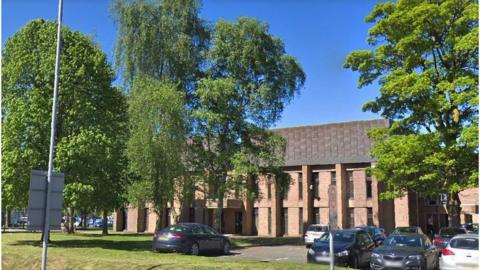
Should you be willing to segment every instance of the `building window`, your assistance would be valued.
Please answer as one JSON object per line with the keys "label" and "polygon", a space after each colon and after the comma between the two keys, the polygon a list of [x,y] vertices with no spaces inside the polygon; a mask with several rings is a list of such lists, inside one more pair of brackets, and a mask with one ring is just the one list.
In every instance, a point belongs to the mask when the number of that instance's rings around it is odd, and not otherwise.
{"label": "building window", "polygon": [[282,192],[282,196],[284,200],[288,200],[288,197],[289,187],[285,187],[287,188],[284,188]]}
{"label": "building window", "polygon": [[288,208],[282,208],[282,229],[283,235],[288,235]]}
{"label": "building window", "polygon": [[319,198],[319,173],[317,172],[313,172],[315,173],[312,173],[313,182],[314,184],[313,188],[314,198]]}
{"label": "building window", "polygon": [[258,208],[254,208],[253,211],[253,217],[254,223],[253,230],[253,234],[256,235],[258,234]]}
{"label": "building window", "polygon": [[148,231],[149,224],[148,223],[149,217],[148,219],[149,215],[149,210],[148,208],[144,208],[144,231]]}
{"label": "building window", "polygon": [[348,197],[349,199],[353,199],[354,197],[354,190],[353,175],[353,171],[347,171],[348,187]]}
{"label": "building window", "polygon": [[320,208],[316,207],[315,209],[314,207],[314,212],[315,224],[320,224]]}
{"label": "building window", "polygon": [[372,208],[367,208],[367,224],[368,226],[372,226],[374,225],[373,222],[373,212]]}
{"label": "building window", "polygon": [[190,209],[189,207],[189,222],[195,222],[195,209],[191,207]]}
{"label": "building window", "polygon": [[349,208],[349,224],[350,228],[351,228],[355,227],[355,223],[354,208]]}
{"label": "building window", "polygon": [[267,195],[268,199],[271,199],[272,196],[271,187],[272,189],[271,184],[270,180],[266,180],[268,181],[267,184]]}
{"label": "building window", "polygon": [[304,226],[303,223],[303,208],[299,208],[299,234],[302,235],[303,235],[304,228],[302,227]]}
{"label": "building window", "polygon": [[331,185],[336,185],[336,173],[335,171],[331,171],[330,175],[331,177]]}
{"label": "building window", "polygon": [[372,180],[371,176],[367,175],[366,178],[366,190],[367,198],[372,198]]}
{"label": "building window", "polygon": [[303,175],[302,173],[298,173],[298,192],[299,200],[303,200]]}
{"label": "building window", "polygon": [[268,208],[268,234],[271,235],[272,231],[272,217],[271,208]]}

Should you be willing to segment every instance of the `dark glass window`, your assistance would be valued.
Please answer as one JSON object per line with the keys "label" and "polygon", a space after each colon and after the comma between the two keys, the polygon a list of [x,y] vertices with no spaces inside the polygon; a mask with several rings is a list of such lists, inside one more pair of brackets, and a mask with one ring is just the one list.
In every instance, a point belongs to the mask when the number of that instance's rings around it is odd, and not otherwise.
{"label": "dark glass window", "polygon": [[353,172],[351,171],[347,171],[348,189],[348,197],[349,199],[353,199],[354,197],[354,189],[353,176]]}
{"label": "dark glass window", "polygon": [[314,212],[315,224],[320,224],[320,208],[316,207],[315,209],[314,207]]}
{"label": "dark glass window", "polygon": [[319,196],[319,174],[318,172],[314,172],[313,174],[312,172],[313,184],[314,182],[313,190],[314,198],[318,198]]}
{"label": "dark glass window", "polygon": [[282,208],[282,228],[283,226],[282,231],[284,235],[288,235],[288,208]]}
{"label": "dark glass window", "polygon": [[302,173],[298,173],[298,192],[299,200],[303,200],[303,175]]}
{"label": "dark glass window", "polygon": [[271,208],[268,208],[268,234],[271,235],[272,229],[272,217]]}
{"label": "dark glass window", "polygon": [[336,172],[334,171],[332,171],[330,177],[331,175],[331,183],[332,185],[336,185]]}
{"label": "dark glass window", "polygon": [[271,184],[270,180],[266,180],[268,181],[267,184],[267,191],[268,199],[271,199],[272,196],[271,187],[272,189]]}
{"label": "dark glass window", "polygon": [[367,208],[367,224],[368,226],[372,226],[374,225],[373,222],[373,212],[372,208]]}
{"label": "dark glass window", "polygon": [[349,224],[350,228],[351,228],[355,227],[355,223],[354,208],[349,208]]}
{"label": "dark glass window", "polygon": [[282,196],[284,200],[287,200],[288,199],[288,195],[289,187],[286,187],[282,192]]}
{"label": "dark glass window", "polygon": [[372,180],[371,176],[367,175],[366,178],[366,190],[367,198],[372,198]]}
{"label": "dark glass window", "polygon": [[301,234],[302,235],[304,230],[303,217],[303,208],[299,208],[299,234]]}

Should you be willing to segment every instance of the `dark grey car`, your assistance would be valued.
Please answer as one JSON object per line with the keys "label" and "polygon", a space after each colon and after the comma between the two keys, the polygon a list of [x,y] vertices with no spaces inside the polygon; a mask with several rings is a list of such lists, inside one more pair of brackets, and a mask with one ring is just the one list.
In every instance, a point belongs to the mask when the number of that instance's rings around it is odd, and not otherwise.
{"label": "dark grey car", "polygon": [[421,270],[434,269],[438,269],[438,252],[426,235],[420,234],[411,234],[405,233],[391,235],[384,241],[383,245],[373,250],[370,261],[370,265],[371,269],[416,269]]}
{"label": "dark grey car", "polygon": [[194,255],[204,252],[221,252],[225,254],[229,254],[231,245],[229,239],[225,236],[220,234],[208,225],[196,223],[180,223],[168,227],[154,234],[152,248],[157,251],[178,252]]}

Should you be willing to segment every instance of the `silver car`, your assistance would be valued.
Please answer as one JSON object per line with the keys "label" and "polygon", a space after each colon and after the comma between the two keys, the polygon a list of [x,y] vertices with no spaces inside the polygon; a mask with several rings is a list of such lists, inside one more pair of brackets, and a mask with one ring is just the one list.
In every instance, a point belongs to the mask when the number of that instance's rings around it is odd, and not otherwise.
{"label": "silver car", "polygon": [[326,233],[328,233],[329,229],[329,226],[324,224],[311,224],[307,229],[307,230],[304,235],[305,245],[309,248],[313,243],[315,239],[319,239],[321,237]]}

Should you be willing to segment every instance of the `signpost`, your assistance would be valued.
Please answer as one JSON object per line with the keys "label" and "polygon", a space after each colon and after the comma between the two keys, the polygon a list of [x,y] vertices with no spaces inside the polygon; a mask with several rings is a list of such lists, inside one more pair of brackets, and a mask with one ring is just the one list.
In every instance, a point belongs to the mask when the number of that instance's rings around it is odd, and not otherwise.
{"label": "signpost", "polygon": [[[28,228],[31,230],[43,230],[45,225],[45,216],[47,192],[48,189],[47,172],[43,171],[32,170],[31,175],[29,192],[28,211]],[[60,173],[53,173],[50,185],[50,190],[49,225],[49,230],[57,230],[61,229],[61,221],[63,206],[63,198],[64,174]]]}
{"label": "signpost", "polygon": [[334,250],[333,243],[334,231],[337,226],[337,216],[336,195],[336,185],[334,185],[330,184],[329,187],[328,191],[329,203],[329,245],[330,265],[330,269],[333,270],[334,268]]}

